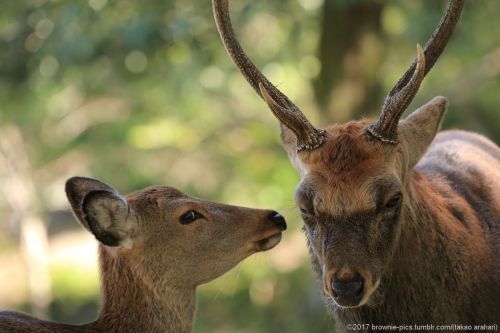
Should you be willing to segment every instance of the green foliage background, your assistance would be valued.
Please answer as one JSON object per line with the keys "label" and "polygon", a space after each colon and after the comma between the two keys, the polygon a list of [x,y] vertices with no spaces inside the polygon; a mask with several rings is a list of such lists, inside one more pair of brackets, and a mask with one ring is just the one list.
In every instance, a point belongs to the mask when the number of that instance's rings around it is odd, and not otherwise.
{"label": "green foliage background", "polygon": [[[126,192],[154,184],[169,184],[195,196],[228,203],[271,208],[284,212],[291,226],[284,240],[300,233],[301,223],[291,195],[299,179],[280,147],[277,122],[235,69],[223,48],[213,22],[210,1],[203,0],[108,0],[28,0],[24,1],[3,1],[0,5],[0,127],[11,126],[18,128],[24,140],[41,213],[52,236],[77,223],[66,216],[58,225],[56,211],[67,209],[62,198],[64,179],[77,174],[99,178]],[[279,270],[266,255],[256,255],[221,279],[201,288],[196,328],[198,332],[333,332],[333,323],[322,306],[319,291],[306,258],[293,270]],[[444,126],[478,131],[500,143],[500,67],[499,28],[500,4],[495,0],[468,1],[459,26],[445,53],[426,79],[410,110],[436,95],[446,95],[451,102]],[[235,26],[243,44],[255,61],[275,83],[291,97],[314,122],[342,120],[350,117],[318,108],[315,102],[313,83],[322,67],[317,51],[321,27],[323,0],[244,1],[234,0],[231,4]],[[377,106],[414,57],[416,41],[423,44],[441,15],[442,3],[425,1],[373,1],[383,7],[380,30],[372,33],[382,36],[374,46],[385,51],[372,79],[383,87],[372,104]],[[91,320],[96,314],[98,303],[97,276],[81,274],[64,267],[51,268],[54,295],[49,318],[75,323]],[[16,249],[19,236],[16,229],[5,225],[0,238],[0,251]],[[0,197],[0,220],[7,221],[10,209]],[[341,8],[356,5],[359,1],[326,0]],[[255,301],[255,295],[270,293],[272,297],[264,302]],[[367,110],[351,110],[365,116],[375,115],[375,108]],[[27,302],[11,306],[29,311]],[[339,59],[339,68],[349,60]]]}

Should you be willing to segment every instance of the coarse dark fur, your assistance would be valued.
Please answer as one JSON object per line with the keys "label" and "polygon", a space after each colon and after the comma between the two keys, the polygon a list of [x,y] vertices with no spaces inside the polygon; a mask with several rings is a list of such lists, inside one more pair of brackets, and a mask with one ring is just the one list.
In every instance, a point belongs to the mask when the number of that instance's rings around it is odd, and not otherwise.
{"label": "coarse dark fur", "polygon": [[[334,301],[325,285],[325,303],[336,318],[337,326],[343,331],[348,331],[349,324],[399,325],[432,324],[436,325],[459,324],[465,325],[500,324],[500,193],[500,149],[493,143],[480,135],[461,131],[447,131],[439,134],[421,159],[417,156],[411,157],[410,146],[415,144],[410,135],[401,134],[407,139],[396,149],[365,157],[364,148],[372,141],[364,136],[362,123],[356,122],[330,130],[332,134],[326,147],[295,164],[302,165],[304,178],[297,190],[298,204],[306,211],[315,210],[314,217],[304,214],[305,226],[314,270],[323,285],[330,284],[328,270],[346,266],[373,280],[380,278],[380,285],[371,294],[366,303],[358,307],[340,307]],[[369,215],[369,209],[361,210],[365,214],[355,214],[361,205],[378,207],[376,191],[369,190],[373,186],[365,186],[371,179],[384,179],[383,173],[397,172],[396,183],[400,182],[404,200],[399,212],[389,228],[377,216],[377,212]],[[388,189],[399,186],[387,181],[377,185]],[[331,153],[342,156],[341,161],[331,161]],[[372,326],[363,326],[363,330],[370,331]]]}
{"label": "coarse dark fur", "polygon": [[[486,138],[476,134],[454,131],[436,135],[447,106],[446,97],[436,97],[400,122],[401,116],[413,99],[423,79],[436,62],[452,35],[464,5],[464,0],[449,0],[439,23],[422,50],[417,44],[417,58],[386,97],[379,120],[371,121],[364,120],[332,125],[324,129],[316,129],[294,103],[267,79],[245,53],[237,39],[230,20],[228,0],[212,0],[215,20],[224,46],[236,66],[280,122],[282,144],[301,177],[295,196],[302,215],[313,266],[321,283],[325,302],[336,318],[339,328],[344,331],[377,330],[373,325],[407,325],[406,329],[419,329],[410,325],[500,324],[500,149]],[[454,326],[436,328],[455,330]]]}

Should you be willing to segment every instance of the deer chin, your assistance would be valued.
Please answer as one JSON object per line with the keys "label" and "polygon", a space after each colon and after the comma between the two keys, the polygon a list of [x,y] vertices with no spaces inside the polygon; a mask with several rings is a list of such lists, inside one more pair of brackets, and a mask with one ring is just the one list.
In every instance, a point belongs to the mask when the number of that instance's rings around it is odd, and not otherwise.
{"label": "deer chin", "polygon": [[260,252],[269,250],[273,248],[281,241],[282,237],[282,232],[278,232],[271,235],[261,239],[253,242],[256,252]]}

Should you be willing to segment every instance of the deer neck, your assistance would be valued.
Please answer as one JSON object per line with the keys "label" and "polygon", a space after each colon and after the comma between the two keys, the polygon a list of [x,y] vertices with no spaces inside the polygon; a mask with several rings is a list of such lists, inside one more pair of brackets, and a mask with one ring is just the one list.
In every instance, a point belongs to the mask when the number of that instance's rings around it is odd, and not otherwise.
{"label": "deer neck", "polygon": [[[455,270],[461,272],[465,276],[470,272],[480,271],[480,267],[474,265],[474,258],[470,257],[468,250],[473,242],[470,238],[474,231],[462,229],[459,221],[453,219],[447,210],[449,199],[443,196],[429,178],[418,172],[414,172],[407,188],[410,200],[408,206],[404,210],[404,224],[397,247],[384,275],[385,279],[382,290],[384,302],[399,305],[390,309],[383,308],[386,312],[383,316],[390,316],[390,311],[394,311],[393,317],[388,319],[398,318],[398,311],[406,311],[418,317],[412,318],[417,322],[429,322],[430,317],[420,317],[411,309],[421,304],[431,304],[438,300],[442,302],[449,299],[446,289],[442,287],[445,280],[448,289],[455,290],[467,290],[475,279],[473,274],[462,280],[453,279],[445,275]],[[446,313],[438,313],[434,312],[435,318],[446,318]],[[450,312],[456,301],[450,303],[447,310]],[[478,257],[482,251],[478,248],[474,253]],[[418,303],[413,305],[411,300]]]}
{"label": "deer neck", "polygon": [[[409,199],[402,212],[403,216],[404,224],[401,229],[401,234],[397,244],[393,258],[393,262],[389,264],[389,270],[391,275],[396,275],[404,273],[404,268],[408,268],[409,272],[407,278],[415,277],[417,281],[413,281],[413,283],[426,280],[420,275],[430,271],[425,269],[416,270],[415,267],[429,267],[431,261],[439,266],[438,262],[444,258],[448,251],[447,238],[454,230],[447,230],[448,225],[439,222],[441,213],[447,209],[446,202],[435,189],[432,183],[428,180],[426,176],[418,172],[413,172],[410,180],[407,185],[407,192]],[[415,271],[419,272],[419,276],[415,275]]]}
{"label": "deer neck", "polygon": [[105,249],[100,248],[100,258],[102,281],[102,291],[103,303],[99,317],[94,324],[97,331],[116,332],[144,332],[189,333],[193,332],[196,307],[195,287],[173,287],[164,285],[159,289],[159,284],[145,278],[136,272],[127,264],[126,259],[119,257],[115,258],[107,254]]}
{"label": "deer neck", "polygon": [[[411,179],[407,186],[407,191],[410,198],[409,203],[405,210],[403,218],[407,221],[402,231],[402,242],[399,242],[401,251],[420,251],[417,253],[425,253],[427,252],[436,253],[436,247],[441,247],[440,253],[442,256],[444,248],[442,248],[443,244],[447,243],[446,239],[456,232],[452,224],[442,223],[443,217],[443,212],[447,211],[449,199],[444,197],[430,180],[422,173],[416,171],[412,173]],[[417,261],[421,256],[410,256]]]}

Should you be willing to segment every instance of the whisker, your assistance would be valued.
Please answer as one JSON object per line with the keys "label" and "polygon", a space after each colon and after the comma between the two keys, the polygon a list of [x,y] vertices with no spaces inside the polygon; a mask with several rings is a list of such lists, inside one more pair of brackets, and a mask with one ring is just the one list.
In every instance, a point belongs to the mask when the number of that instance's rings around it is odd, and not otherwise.
{"label": "whisker", "polygon": [[231,295],[232,299],[234,296],[234,294],[236,289],[236,285],[238,281],[240,275],[242,264],[242,262],[240,262],[236,267],[236,275],[234,279],[233,280]]}
{"label": "whisker", "polygon": [[[226,288],[230,282],[234,280],[234,279],[232,276],[236,273],[231,272],[222,278],[224,281],[224,282],[219,288],[219,289],[216,294],[215,294],[213,299],[215,300],[219,299],[218,298]],[[241,263],[241,261],[236,267],[235,269],[237,269],[240,267]],[[234,290],[234,287],[233,288]]]}

